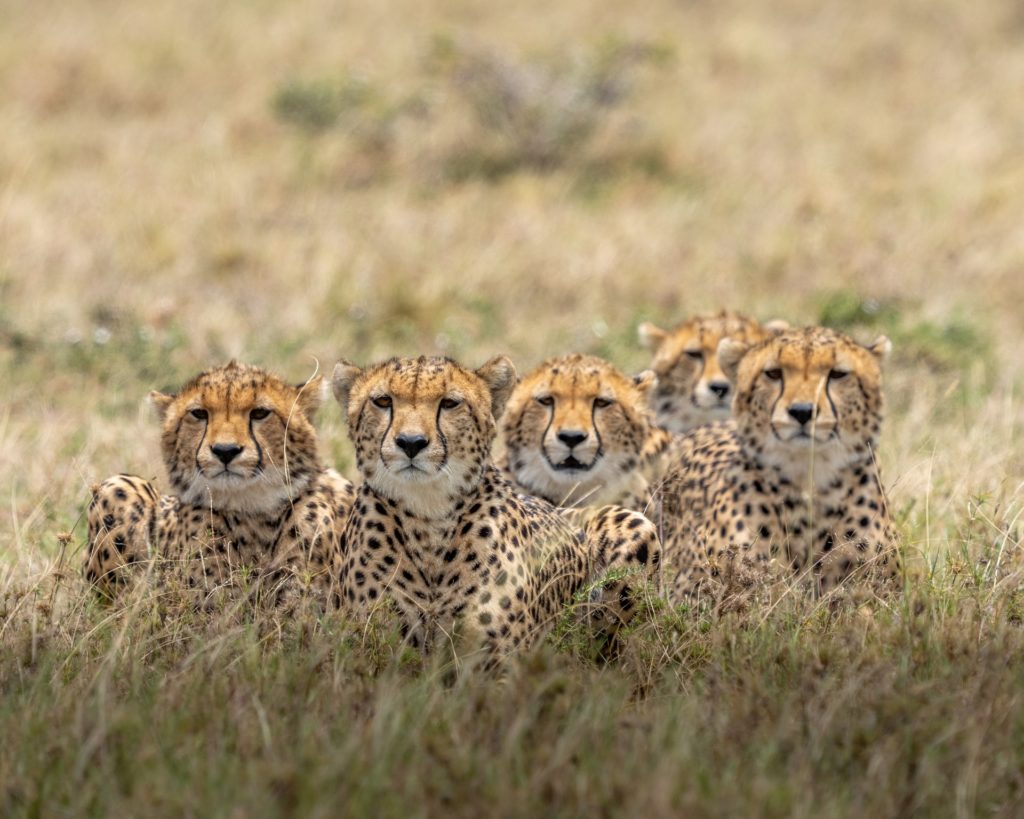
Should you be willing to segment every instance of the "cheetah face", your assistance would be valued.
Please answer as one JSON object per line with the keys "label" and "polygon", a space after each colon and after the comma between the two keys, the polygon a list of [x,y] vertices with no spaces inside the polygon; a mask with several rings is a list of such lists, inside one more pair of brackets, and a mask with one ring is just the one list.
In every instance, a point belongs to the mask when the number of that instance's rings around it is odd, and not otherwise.
{"label": "cheetah face", "polygon": [[587,492],[616,485],[625,479],[637,464],[639,453],[650,431],[651,418],[646,399],[655,381],[655,375],[648,370],[632,379],[601,359],[583,355],[571,355],[546,361],[524,378],[511,397],[503,422],[509,468],[520,484],[556,503],[562,503],[573,497],[583,501]]}
{"label": "cheetah face", "polygon": [[738,385],[733,414],[750,450],[768,462],[797,474],[814,460],[821,480],[829,480],[834,469],[869,456],[879,434],[882,413],[881,362],[890,350],[888,339],[882,337],[866,348],[837,332],[822,327],[788,331],[751,348],[729,339],[722,342],[718,355]]}
{"label": "cheetah face", "polygon": [[786,322],[774,321],[762,326],[754,319],[739,313],[724,311],[720,314],[697,316],[669,332],[646,322],[638,328],[640,342],[654,354],[652,369],[657,373],[658,383],[650,398],[659,425],[674,432],[686,432],[699,425],[725,419],[730,415],[732,399],[732,384],[719,364],[717,350],[722,339],[728,336],[751,344],[787,327]]}
{"label": "cheetah face", "polygon": [[344,361],[336,367],[333,382],[335,396],[345,410],[360,472],[371,487],[421,517],[433,518],[450,513],[451,506],[475,487],[488,460],[495,432],[494,411],[500,411],[515,381],[515,368],[506,357],[495,358],[476,371],[465,370],[450,359],[421,357],[417,359],[394,359],[363,370]]}
{"label": "cheetah face", "polygon": [[312,475],[320,468],[312,419],[322,397],[322,378],[317,378],[295,387],[258,368],[232,362],[226,366],[203,373],[184,386],[176,395],[153,392],[149,398],[161,416],[163,425],[162,448],[171,483],[184,502],[226,510],[271,513],[304,489]]}

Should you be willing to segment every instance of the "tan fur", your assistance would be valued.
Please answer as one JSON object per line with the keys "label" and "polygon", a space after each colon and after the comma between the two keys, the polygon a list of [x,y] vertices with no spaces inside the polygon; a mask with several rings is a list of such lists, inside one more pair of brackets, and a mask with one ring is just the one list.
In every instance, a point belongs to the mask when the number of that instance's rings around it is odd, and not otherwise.
{"label": "tan fur", "polygon": [[647,322],[638,327],[639,340],[653,355],[651,367],[657,375],[657,388],[650,393],[650,402],[655,411],[657,424],[671,431],[685,433],[701,425],[729,418],[732,395],[731,381],[718,362],[717,349],[722,339],[731,338],[747,343],[756,343],[789,326],[784,321],[776,320],[763,325],[747,315],[731,311],[723,311],[717,314],[697,315],[671,330],[664,330]]}
{"label": "tan fur", "polygon": [[[345,412],[363,481],[345,531],[335,603],[363,617],[385,600],[392,600],[401,612],[413,643],[426,649],[440,639],[449,640],[457,625],[483,648],[490,665],[521,645],[530,645],[552,625],[562,609],[587,582],[616,567],[649,572],[659,559],[660,549],[652,524],[634,512],[611,508],[596,516],[585,532],[573,530],[553,506],[542,500],[519,494],[489,462],[495,431],[494,417],[515,384],[515,371],[509,359],[499,356],[473,372],[446,358],[393,359],[363,370],[345,362],[336,367],[333,387]],[[629,618],[634,607],[629,582],[622,579],[608,585],[599,597],[597,612],[614,625]],[[628,539],[609,539],[608,515],[632,521]]]}
{"label": "tan fur", "polygon": [[735,381],[734,420],[698,429],[683,439],[678,464],[668,476],[664,504],[666,561],[678,570],[672,593],[679,600],[695,593],[710,579],[740,568],[762,573],[773,558],[795,573],[810,572],[819,591],[829,590],[851,575],[892,580],[900,570],[895,534],[874,457],[882,417],[881,364],[889,345],[884,337],[866,348],[837,332],[822,327],[787,331],[754,345],[723,340],[719,356]]}
{"label": "tan fur", "polygon": [[161,418],[163,455],[173,494],[161,497],[149,480],[129,475],[114,476],[95,488],[88,512],[89,538],[85,571],[87,579],[107,594],[128,580],[128,570],[154,557],[166,567],[181,570],[189,586],[206,590],[228,583],[234,571],[246,565],[272,579],[280,592],[299,576],[325,575],[353,494],[352,485],[320,462],[312,420],[322,396],[321,378],[294,387],[261,369],[235,362],[197,376],[174,395],[153,392],[150,397]]}
{"label": "tan fur", "polygon": [[639,466],[646,445],[654,431],[648,397],[656,381],[651,370],[630,378],[604,359],[576,354],[548,359],[523,378],[509,400],[501,425],[506,448],[502,464],[512,480],[523,490],[563,507],[615,504],[645,512],[651,500],[648,482]]}

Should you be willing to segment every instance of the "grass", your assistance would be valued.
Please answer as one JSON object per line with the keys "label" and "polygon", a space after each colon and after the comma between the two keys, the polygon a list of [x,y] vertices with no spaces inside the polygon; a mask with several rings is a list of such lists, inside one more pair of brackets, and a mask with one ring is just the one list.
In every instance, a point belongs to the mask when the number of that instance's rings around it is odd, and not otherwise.
{"label": "grass", "polygon": [[[933,816],[1020,815],[1024,792],[1021,559],[1024,459],[1021,438],[1024,165],[1016,100],[1024,73],[1020,12],[1009,2],[649,2],[642,13],[587,0],[507,4],[167,2],[0,5],[0,642],[0,815],[460,815]],[[450,676],[441,657],[424,666],[404,650],[390,622],[362,630],[330,618],[278,625],[231,612],[204,619],[180,613],[172,596],[143,595],[121,611],[95,604],[79,578],[88,485],[118,470],[162,478],[156,427],[141,399],[231,355],[273,367],[297,381],[343,357],[363,362],[394,353],[446,352],[474,364],[505,351],[524,369],[551,353],[598,352],[633,370],[648,363],[633,337],[638,321],[670,322],[726,305],[797,323],[827,321],[867,340],[884,331],[896,344],[885,386],[890,400],[880,459],[913,572],[901,598],[829,605],[790,594],[776,606],[720,614],[653,607],[607,663],[571,629],[563,629],[501,682]],[[324,453],[350,475],[353,460],[336,406],[319,419]]]}

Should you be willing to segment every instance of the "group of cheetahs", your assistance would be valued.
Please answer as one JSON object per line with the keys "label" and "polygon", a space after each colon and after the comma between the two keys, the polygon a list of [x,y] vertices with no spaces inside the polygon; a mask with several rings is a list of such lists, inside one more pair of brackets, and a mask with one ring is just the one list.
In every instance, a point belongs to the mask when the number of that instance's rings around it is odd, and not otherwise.
{"label": "group of cheetahs", "polygon": [[[357,487],[323,463],[312,420],[327,389],[320,376],[295,386],[260,368],[234,362],[196,376],[173,395],[154,392],[149,396],[162,422],[162,451],[173,494],[162,495],[149,480],[122,473],[94,487],[88,511],[87,580],[109,599],[143,579],[177,585],[203,608],[241,591],[280,611],[304,602],[366,620],[379,607],[395,607],[409,641],[425,651],[440,641],[467,640],[493,662],[539,640],[569,608],[588,627],[610,634],[633,617],[642,590],[653,590],[673,604],[697,602],[772,577],[821,595],[856,580],[894,588],[902,571],[875,451],[882,416],[881,365],[891,346],[884,336],[866,347],[829,328],[801,328],[726,312],[698,316],[669,331],[641,324],[639,338],[654,354],[651,368],[631,377],[601,358],[577,354],[548,359],[521,379],[507,356],[496,356],[474,371],[444,357],[395,358],[363,368],[342,360],[329,384],[347,420],[360,480]],[[500,423],[503,452],[491,456]]]}

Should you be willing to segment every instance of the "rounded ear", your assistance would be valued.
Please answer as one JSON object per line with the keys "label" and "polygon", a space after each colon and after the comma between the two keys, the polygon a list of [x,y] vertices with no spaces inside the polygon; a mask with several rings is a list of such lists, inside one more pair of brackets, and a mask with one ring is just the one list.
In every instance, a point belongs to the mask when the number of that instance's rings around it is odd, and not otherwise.
{"label": "rounded ear", "polygon": [[148,394],[148,403],[152,406],[161,422],[165,419],[168,409],[176,396],[167,394],[154,390]]}
{"label": "rounded ear", "polygon": [[492,415],[496,420],[501,416],[505,405],[512,393],[517,383],[517,373],[514,364],[507,356],[499,355],[490,359],[475,372],[487,385],[491,393],[492,407]]}
{"label": "rounded ear", "polygon": [[326,395],[326,385],[322,375],[315,375],[306,382],[296,385],[298,392],[296,400],[299,410],[311,421],[320,407]]}
{"label": "rounded ear", "polygon": [[646,395],[657,385],[657,375],[652,369],[647,369],[633,376],[633,382],[642,395]]}
{"label": "rounded ear", "polygon": [[639,325],[637,331],[640,344],[651,352],[656,352],[661,345],[668,336],[668,332],[649,322],[644,322]]}
{"label": "rounded ear", "polygon": [[739,363],[751,346],[746,343],[727,337],[721,340],[717,349],[718,362],[723,372],[732,383],[736,384]]}
{"label": "rounded ear", "polygon": [[350,391],[355,381],[362,372],[361,368],[343,359],[337,363],[332,375],[331,387],[335,398],[344,412],[347,416]]}
{"label": "rounded ear", "polygon": [[771,334],[778,334],[790,328],[790,324],[785,319],[773,319],[761,325],[763,329]]}
{"label": "rounded ear", "polygon": [[879,335],[871,344],[866,345],[866,349],[878,358],[880,362],[884,361],[890,354],[892,349],[892,344],[889,338],[884,335]]}

